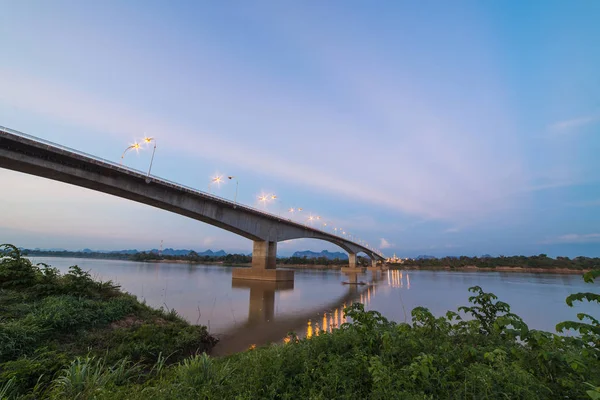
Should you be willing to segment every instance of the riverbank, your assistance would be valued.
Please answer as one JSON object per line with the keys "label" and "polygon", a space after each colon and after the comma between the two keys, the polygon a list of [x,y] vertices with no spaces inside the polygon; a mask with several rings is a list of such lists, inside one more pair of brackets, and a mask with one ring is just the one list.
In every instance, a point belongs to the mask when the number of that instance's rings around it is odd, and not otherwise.
{"label": "riverbank", "polygon": [[[160,263],[187,264],[192,265],[198,264],[199,265],[218,265],[230,267],[251,267],[251,263],[228,263],[221,261],[200,261],[202,262],[195,261],[191,261],[183,259],[177,260],[155,260],[139,261],[137,262]],[[303,269],[322,270],[339,270],[344,266],[340,265],[323,265],[301,264],[277,264],[277,268]]]}
{"label": "riverbank", "polygon": [[[286,337],[284,343],[255,348],[223,358],[213,358],[203,354],[188,358],[179,363],[152,371],[149,378],[140,373],[129,375],[121,372],[122,379],[108,378],[103,380],[87,379],[78,382],[67,372],[53,382],[52,399],[82,398],[142,400],[151,399],[231,399],[235,398],[254,399],[286,398],[355,399],[463,399],[468,398],[503,399],[553,399],[562,398],[583,399],[596,397],[585,393],[600,394],[600,366],[595,349],[586,346],[585,342],[527,328],[518,316],[510,313],[510,305],[495,300],[494,295],[473,286],[471,303],[462,310],[471,316],[469,321],[463,321],[452,311],[438,319],[426,309],[418,306],[412,313],[413,324],[395,324],[374,311],[364,311],[362,304],[354,304],[345,311],[353,322],[331,332],[317,331],[310,338],[300,339],[293,334]],[[93,376],[111,376],[110,368],[84,360],[69,367],[81,367]]]}
{"label": "riverbank", "polygon": [[[457,267],[445,266],[421,266],[405,264],[389,264],[390,269],[409,270],[420,270],[461,271],[494,272],[536,273],[555,274],[582,274],[591,271],[591,269],[551,268],[533,268],[513,266],[479,267],[474,265]],[[236,264],[219,261],[209,262],[201,262],[185,260],[149,260],[143,262],[156,263],[166,263],[196,265],[217,265],[229,267],[250,267],[252,263],[242,263]],[[277,264],[277,268],[283,268],[307,270],[341,270],[348,265],[296,264]]]}
{"label": "riverbank", "polygon": [[561,274],[576,274],[581,275],[587,272],[591,271],[591,269],[551,268],[533,268],[513,266],[484,267],[472,266],[453,267],[447,266],[429,266],[425,267],[413,265],[401,264],[390,264],[390,269],[409,270],[425,270],[460,271],[494,272],[536,273]]}
{"label": "riverbank", "polygon": [[[89,273],[72,266],[67,274],[61,275],[58,270],[46,265],[36,267],[15,248],[6,246],[0,260],[0,399],[10,398],[9,393],[22,394],[35,392],[33,397],[44,398],[53,390],[53,380],[64,368],[84,360],[91,364],[114,367],[112,373],[125,370],[150,371],[158,364],[162,366],[178,362],[198,352],[210,351],[217,341],[207,333],[206,327],[190,325],[173,310],[153,309],[139,302],[134,296],[121,292],[118,286],[110,282],[93,281]],[[8,393],[2,393],[8,384],[11,388]]]}

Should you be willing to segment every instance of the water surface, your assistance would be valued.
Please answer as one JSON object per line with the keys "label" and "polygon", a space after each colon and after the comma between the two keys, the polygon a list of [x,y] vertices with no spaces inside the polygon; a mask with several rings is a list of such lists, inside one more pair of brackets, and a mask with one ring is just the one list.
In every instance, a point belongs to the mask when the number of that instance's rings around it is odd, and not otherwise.
{"label": "water surface", "polygon": [[[555,325],[559,322],[575,318],[576,312],[586,312],[598,318],[598,308],[585,303],[570,309],[564,302],[567,295],[581,291],[594,291],[597,285],[585,284],[579,274],[539,274],[512,272],[442,271],[412,271],[393,270],[349,276],[337,271],[296,270],[294,283],[278,283],[232,280],[230,267],[215,265],[133,262],[129,261],[41,257],[30,257],[35,262],[45,262],[66,273],[70,265],[78,265],[96,278],[115,281],[125,290],[154,307],[174,308],[178,313],[192,323],[206,325],[212,333],[223,340],[217,352],[226,353],[245,349],[248,345],[280,340],[290,329],[302,334],[310,333],[318,327],[334,327],[344,322],[342,310],[345,305],[359,300],[368,309],[377,310],[390,319],[400,322],[410,322],[410,311],[417,306],[425,306],[438,316],[468,303],[469,287],[477,285],[511,305],[513,312],[522,317],[530,327],[554,332]],[[366,285],[343,285],[353,278]]]}

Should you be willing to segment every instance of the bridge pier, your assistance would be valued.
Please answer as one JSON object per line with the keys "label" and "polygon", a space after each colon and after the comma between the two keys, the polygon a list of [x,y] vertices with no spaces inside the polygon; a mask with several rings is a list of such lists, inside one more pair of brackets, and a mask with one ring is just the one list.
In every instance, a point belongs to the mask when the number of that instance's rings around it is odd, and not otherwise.
{"label": "bridge pier", "polygon": [[377,260],[373,258],[372,260],[371,258],[371,266],[367,267],[367,270],[374,271],[381,271],[382,269],[382,267],[377,265]]}
{"label": "bridge pier", "polygon": [[356,253],[352,253],[350,251],[348,255],[349,259],[349,266],[347,267],[343,267],[342,270],[348,272],[361,273],[365,271],[365,267],[357,267],[357,258]]}
{"label": "bridge pier", "polygon": [[233,268],[232,275],[232,279],[245,279],[269,281],[294,281],[294,272],[285,270],[277,270],[276,267],[277,242],[265,241],[254,241],[253,245],[252,262],[251,268]]}
{"label": "bridge pier", "polygon": [[354,269],[352,268],[356,268],[356,264],[357,258],[356,253],[349,253],[349,268]]}

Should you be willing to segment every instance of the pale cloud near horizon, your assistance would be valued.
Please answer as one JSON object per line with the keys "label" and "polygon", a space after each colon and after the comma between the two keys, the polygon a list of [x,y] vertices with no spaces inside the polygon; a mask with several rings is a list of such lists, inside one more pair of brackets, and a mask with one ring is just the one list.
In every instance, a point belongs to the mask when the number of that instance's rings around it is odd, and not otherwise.
{"label": "pale cloud near horizon", "polygon": [[550,244],[573,243],[593,243],[600,242],[600,233],[579,234],[571,233],[548,239],[539,243],[544,244]]}
{"label": "pale cloud near horizon", "polygon": [[380,239],[379,248],[382,249],[387,249],[393,247],[394,245],[389,242],[389,241],[384,238],[382,238]]}
{"label": "pale cloud near horizon", "polygon": [[[263,153],[259,148],[249,149],[221,139],[219,135],[196,132],[172,123],[167,123],[156,117],[141,114],[136,110],[132,110],[123,105],[115,106],[110,103],[87,96],[74,90],[23,75],[19,72],[0,69],[0,86],[4,88],[0,93],[0,102],[8,106],[14,106],[93,130],[106,132],[129,140],[132,132],[140,131],[140,127],[147,126],[146,132],[151,136],[160,136],[161,132],[172,132],[171,140],[160,144],[193,154],[201,153],[202,157],[233,162],[256,171],[296,181],[303,184],[351,196],[361,201],[374,203],[416,214],[428,214],[429,211],[416,204],[409,204],[365,182],[356,182],[335,174],[325,174],[322,170],[303,164],[290,164],[289,160],[280,159],[277,155]],[[227,152],[213,151],[220,148],[227,148]],[[183,148],[177,143],[187,143]],[[279,168],[270,168],[276,164]],[[314,180],[313,176],[321,176]]]}
{"label": "pale cloud near horizon", "polygon": [[563,134],[575,132],[577,128],[579,128],[596,122],[600,122],[600,113],[595,113],[595,114],[579,117],[567,120],[559,121],[552,124],[548,126],[549,130],[557,134]]}
{"label": "pale cloud near horizon", "polygon": [[456,233],[460,232],[460,228],[456,227],[450,227],[452,228],[448,228],[444,230],[444,233]]}

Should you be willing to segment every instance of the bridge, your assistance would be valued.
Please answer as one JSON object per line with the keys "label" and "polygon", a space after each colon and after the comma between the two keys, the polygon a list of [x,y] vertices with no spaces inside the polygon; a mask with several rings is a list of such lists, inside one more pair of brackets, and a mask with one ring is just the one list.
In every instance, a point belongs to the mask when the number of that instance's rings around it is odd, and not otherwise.
{"label": "bridge", "polygon": [[277,242],[303,238],[319,239],[333,243],[345,250],[349,256],[349,270],[357,269],[356,256],[361,252],[370,257],[373,268],[383,257],[374,250],[347,238],[318,229],[245,205],[161,178],[17,131],[0,126],[0,167],[94,190],[149,205],[188,217],[230,231],[253,241],[252,264],[250,268],[236,268],[233,272],[233,278],[279,281],[293,280],[293,271],[276,270]]}

